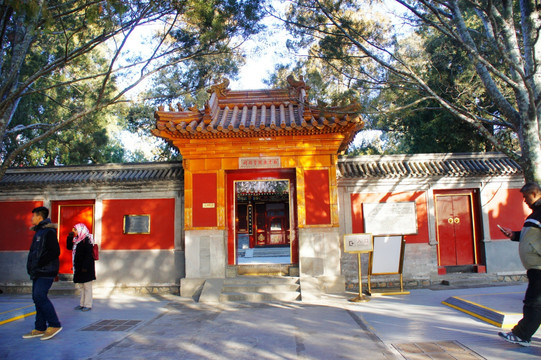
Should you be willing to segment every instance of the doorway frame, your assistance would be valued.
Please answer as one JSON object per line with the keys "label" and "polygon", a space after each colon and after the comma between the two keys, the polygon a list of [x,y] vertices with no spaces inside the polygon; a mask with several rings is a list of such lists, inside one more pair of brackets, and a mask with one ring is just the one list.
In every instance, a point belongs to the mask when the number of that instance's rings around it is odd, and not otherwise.
{"label": "doorway frame", "polygon": [[[61,233],[62,223],[61,212],[63,207],[92,207],[92,229],[89,229],[91,234],[95,234],[96,218],[96,205],[94,199],[81,199],[79,200],[51,200],[51,212],[50,216],[52,222],[58,224],[57,235],[60,247],[65,248],[65,240],[62,244],[63,239],[60,238]],[[60,273],[63,274],[72,274],[71,272],[69,273]]]}
{"label": "doorway frame", "polygon": [[235,235],[236,203],[236,198],[235,183],[238,181],[244,181],[289,180],[289,195],[290,229],[291,238],[290,245],[290,264],[299,264],[298,245],[299,241],[298,236],[297,200],[296,183],[296,168],[277,169],[254,169],[232,170],[226,171],[226,198],[227,204],[226,208],[227,228],[226,234],[227,238],[226,242],[227,260],[228,265],[237,266],[237,254],[236,249],[237,243]]}

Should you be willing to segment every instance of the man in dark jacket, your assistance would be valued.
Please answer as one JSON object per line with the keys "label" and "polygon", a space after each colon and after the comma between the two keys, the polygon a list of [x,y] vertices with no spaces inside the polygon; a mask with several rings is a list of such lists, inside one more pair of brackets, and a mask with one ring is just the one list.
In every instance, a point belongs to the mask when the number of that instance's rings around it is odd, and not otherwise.
{"label": "man in dark jacket", "polygon": [[34,302],[36,311],[35,329],[23,336],[24,339],[39,337],[43,340],[50,339],[60,332],[62,328],[53,305],[47,296],[50,288],[59,270],[59,263],[60,247],[57,239],[56,224],[52,224],[48,216],[50,211],[45,207],[39,207],[32,210],[32,228],[35,232],[29,252],[27,262],[27,271],[32,281],[32,298]]}
{"label": "man in dark jacket", "polygon": [[541,323],[541,187],[535,183],[528,183],[520,189],[525,202],[532,210],[532,212],[525,221],[521,231],[513,231],[508,228],[500,227],[501,231],[513,241],[519,241],[519,255],[522,263],[527,272],[528,286],[525,294],[523,310],[523,317],[511,332],[505,333],[500,332],[499,335],[509,342],[525,346],[530,346],[532,336],[537,330]]}

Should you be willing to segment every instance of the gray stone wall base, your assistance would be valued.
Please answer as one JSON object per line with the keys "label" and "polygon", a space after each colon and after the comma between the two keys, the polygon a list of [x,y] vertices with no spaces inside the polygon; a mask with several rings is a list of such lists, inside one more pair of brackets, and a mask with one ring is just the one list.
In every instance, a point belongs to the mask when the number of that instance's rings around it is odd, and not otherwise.
{"label": "gray stone wall base", "polygon": [[316,277],[324,276],[337,277],[341,275],[340,266],[341,248],[339,228],[330,228],[323,227],[319,228],[303,228],[299,229],[299,269],[301,277],[305,276]]}
{"label": "gray stone wall base", "polygon": [[484,243],[485,249],[487,272],[490,273],[515,272],[523,272],[525,271],[520,260],[518,252],[518,242],[516,242],[505,240],[499,240],[495,241],[489,241]]}
{"label": "gray stone wall base", "polygon": [[0,278],[0,283],[19,282],[30,282],[29,276],[27,273],[26,266],[28,251],[4,251],[0,253],[0,274],[3,274]]}
{"label": "gray stone wall base", "polygon": [[345,290],[345,278],[341,273],[341,250],[340,233],[339,228],[325,227],[319,227],[317,228],[303,228],[299,229],[299,264],[300,286],[303,301],[318,300],[323,294],[332,293],[343,293]]}
{"label": "gray stone wall base", "polygon": [[180,297],[190,297],[199,296],[201,292],[206,279],[200,278],[184,278],[180,280]]}
{"label": "gray stone wall base", "polygon": [[[100,260],[96,261],[96,274],[97,280],[93,283],[96,291],[116,292],[138,294],[154,294],[158,293],[179,294],[178,282],[184,275],[184,255],[183,251],[165,250],[101,250],[100,255]],[[27,251],[14,251],[12,252],[0,252],[0,273],[4,274],[0,279],[0,288],[7,293],[30,293],[32,284],[26,271],[26,265]],[[54,283],[51,289],[51,293],[67,294],[78,293],[72,281],[72,274],[60,274],[61,279],[68,280]]]}
{"label": "gray stone wall base", "polygon": [[220,297],[224,284],[224,278],[213,278],[211,279],[207,279],[204,284],[201,294],[198,300],[201,303],[220,303]]}
{"label": "gray stone wall base", "polygon": [[[93,294],[98,295],[125,294],[140,295],[165,294],[179,295],[179,286],[174,284],[147,284],[143,285],[133,284],[128,284],[116,286],[108,286],[98,283],[93,283]],[[80,291],[73,282],[69,282],[59,281],[60,282],[55,282],[49,291],[49,294],[56,295],[79,295]],[[0,289],[7,294],[32,294],[32,285],[28,283],[12,283],[10,284],[0,284]]]}
{"label": "gray stone wall base", "polygon": [[187,230],[185,233],[185,248],[186,270],[186,278],[224,278],[227,260],[226,247],[226,230]]}
{"label": "gray stone wall base", "polygon": [[345,291],[345,277],[341,275],[339,276],[322,276],[318,277],[304,276],[300,276],[300,285],[302,300],[305,301],[312,301],[321,299],[326,294],[343,294]]}

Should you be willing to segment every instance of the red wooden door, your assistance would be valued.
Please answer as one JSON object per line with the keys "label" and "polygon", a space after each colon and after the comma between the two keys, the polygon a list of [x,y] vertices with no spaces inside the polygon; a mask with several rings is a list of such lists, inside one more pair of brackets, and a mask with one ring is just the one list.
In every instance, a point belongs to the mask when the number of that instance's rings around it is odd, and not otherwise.
{"label": "red wooden door", "polygon": [[469,265],[476,263],[476,259],[474,247],[474,240],[472,218],[472,204],[470,195],[436,195],[437,232],[439,247],[440,266]]}
{"label": "red wooden door", "polygon": [[59,205],[58,208],[59,213],[58,218],[58,223],[59,227],[58,232],[60,248],[61,252],[60,257],[60,274],[69,274],[73,273],[72,266],[72,251],[66,249],[66,239],[69,233],[77,223],[84,223],[93,235],[93,205]]}

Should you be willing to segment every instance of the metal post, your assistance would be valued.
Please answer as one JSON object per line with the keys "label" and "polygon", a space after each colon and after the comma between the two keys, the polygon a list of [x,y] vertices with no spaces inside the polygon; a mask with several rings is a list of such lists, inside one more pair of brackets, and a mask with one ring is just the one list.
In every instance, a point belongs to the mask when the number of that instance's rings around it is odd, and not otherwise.
{"label": "metal post", "polygon": [[370,300],[370,298],[369,298],[363,294],[362,289],[362,273],[361,258],[361,254],[359,251],[358,256],[358,275],[359,291],[359,295],[354,298],[348,300],[351,302],[366,302]]}

